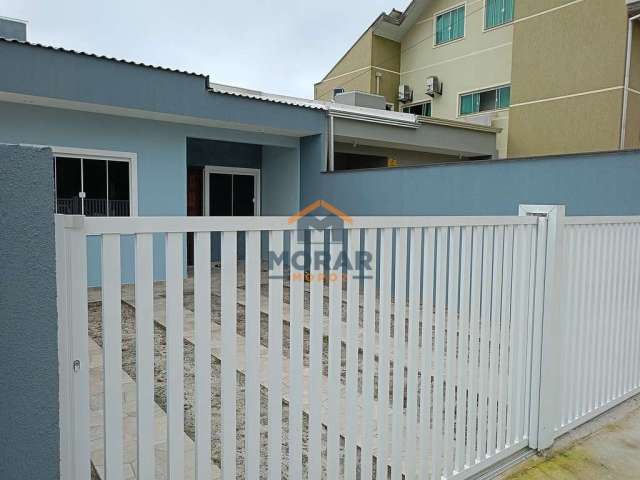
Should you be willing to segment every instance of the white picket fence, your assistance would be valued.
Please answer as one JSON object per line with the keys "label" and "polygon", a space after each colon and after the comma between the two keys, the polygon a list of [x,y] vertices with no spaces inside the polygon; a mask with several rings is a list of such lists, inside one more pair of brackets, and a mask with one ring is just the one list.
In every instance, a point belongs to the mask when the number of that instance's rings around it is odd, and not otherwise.
{"label": "white picket fence", "polygon": [[[61,454],[62,479],[88,479],[95,441],[100,442],[101,475],[109,480],[123,478],[126,458],[135,458],[135,478],[356,479],[467,479],[529,448],[548,448],[554,438],[638,391],[640,331],[637,315],[640,219],[564,218],[563,208],[523,207],[518,217],[356,217],[345,226],[343,242],[325,244],[323,232],[311,232],[312,244],[298,244],[295,227],[284,218],[173,217],[101,218],[56,216],[60,346]],[[90,415],[89,334],[86,251],[87,237],[98,235],[102,244],[101,333],[102,419],[97,421]],[[328,273],[311,261],[311,281],[304,283],[304,269],[280,266],[263,273],[265,241],[274,253],[306,251],[313,256],[329,250],[333,259],[343,252],[354,265],[361,247],[372,255],[371,269],[362,279],[359,270],[342,271],[334,265]],[[135,306],[135,431],[133,445],[122,428],[128,399],[123,401],[123,299]],[[121,287],[120,236],[135,235],[135,293]],[[164,234],[166,282],[153,283],[153,235]],[[194,232],[194,279],[183,279],[185,233]],[[221,268],[211,269],[211,233],[221,236]],[[154,340],[154,330],[160,322],[166,328],[161,363]],[[156,427],[158,401],[166,417],[166,429]],[[158,369],[166,387],[166,401],[158,399]],[[185,388],[188,369],[193,368],[192,400]],[[237,252],[238,236],[244,237],[243,260]],[[184,287],[194,290],[192,303],[188,303]],[[161,456],[153,446],[165,441]],[[193,345],[193,358],[183,353]]]}
{"label": "white picket fence", "polygon": [[566,283],[564,309],[564,342],[562,368],[563,383],[561,409],[555,427],[562,434],[639,392],[640,382],[640,219],[634,217],[566,218],[565,236],[566,252]]}

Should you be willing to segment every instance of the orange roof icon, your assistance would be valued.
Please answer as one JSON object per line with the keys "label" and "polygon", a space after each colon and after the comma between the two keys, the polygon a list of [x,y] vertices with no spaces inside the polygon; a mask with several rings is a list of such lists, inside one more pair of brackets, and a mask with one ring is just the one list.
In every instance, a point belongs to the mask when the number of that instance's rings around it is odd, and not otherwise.
{"label": "orange roof icon", "polygon": [[316,200],[301,210],[289,217],[288,223],[292,224],[296,222],[316,209],[323,208],[338,217],[343,221],[350,224],[352,223],[352,218],[336,207],[329,203],[323,200]]}

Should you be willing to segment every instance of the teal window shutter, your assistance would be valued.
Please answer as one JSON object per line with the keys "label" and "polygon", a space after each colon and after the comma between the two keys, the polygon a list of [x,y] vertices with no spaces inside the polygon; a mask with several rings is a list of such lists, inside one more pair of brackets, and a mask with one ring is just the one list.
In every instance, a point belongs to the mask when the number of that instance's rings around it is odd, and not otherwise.
{"label": "teal window shutter", "polygon": [[445,17],[440,15],[437,19],[436,28],[436,44],[439,44],[444,42],[444,29]]}
{"label": "teal window shutter", "polygon": [[464,36],[465,32],[465,6],[461,6],[457,11],[458,31],[457,29],[458,34],[455,38],[461,38]]}
{"label": "teal window shutter", "polygon": [[510,106],[510,87],[506,87],[500,88],[498,91],[497,106],[498,109],[507,108]]}
{"label": "teal window shutter", "polygon": [[514,1],[516,0],[503,0],[504,4],[504,23],[508,23],[513,21],[514,19]]}
{"label": "teal window shutter", "polygon": [[460,7],[437,16],[436,21],[436,45],[445,43],[464,37],[465,19],[465,6]]}
{"label": "teal window shutter", "polygon": [[486,0],[485,27],[489,29],[511,22],[514,18],[514,0]]}
{"label": "teal window shutter", "polygon": [[432,115],[432,106],[431,102],[429,102],[424,105],[424,110],[423,115],[429,117],[433,116]]}
{"label": "teal window shutter", "polygon": [[474,113],[474,97],[473,93],[468,95],[463,95],[461,98],[460,110],[460,114],[463,115]]}

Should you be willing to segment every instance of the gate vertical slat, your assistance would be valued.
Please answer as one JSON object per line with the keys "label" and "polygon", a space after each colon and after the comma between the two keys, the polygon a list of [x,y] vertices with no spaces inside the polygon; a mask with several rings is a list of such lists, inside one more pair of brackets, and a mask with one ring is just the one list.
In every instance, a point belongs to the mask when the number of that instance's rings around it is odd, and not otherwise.
{"label": "gate vertical slat", "polygon": [[581,362],[583,366],[582,377],[583,382],[580,394],[580,399],[579,408],[577,412],[580,416],[584,415],[591,410],[591,387],[593,376],[595,370],[593,354],[595,350],[596,338],[595,320],[596,308],[595,282],[598,260],[595,255],[596,249],[596,229],[592,226],[586,226],[582,228],[585,239],[585,248],[584,259],[591,259],[585,267],[585,271],[583,287],[585,292],[583,296],[584,306],[582,305],[580,318],[584,318],[586,325],[586,332],[585,345],[581,357]]}
{"label": "gate vertical slat", "polygon": [[433,417],[432,444],[432,466],[434,479],[438,479],[442,476],[443,458],[443,439],[444,381],[445,363],[445,319],[446,287],[448,248],[447,242],[448,238],[448,228],[437,228],[436,256],[435,315],[434,383]]}
{"label": "gate vertical slat", "polygon": [[221,352],[221,388],[222,430],[221,434],[222,444],[222,474],[224,480],[235,480],[236,476],[236,383],[237,367],[236,363],[237,301],[237,232],[222,232],[221,239],[221,333],[222,337]]}
{"label": "gate vertical slat", "polygon": [[469,369],[469,332],[470,320],[469,311],[470,307],[471,269],[472,227],[462,227],[461,254],[460,297],[458,365],[457,384],[456,423],[456,447],[454,467],[455,472],[462,472],[465,466],[466,458],[467,418],[468,406],[470,402],[468,377]]}
{"label": "gate vertical slat", "polygon": [[166,360],[167,382],[167,420],[168,424],[167,433],[167,475],[170,480],[177,480],[184,477],[184,402],[183,367],[183,266],[182,233],[167,233],[166,238],[166,330],[167,339]]}
{"label": "gate vertical slat", "polygon": [[594,333],[593,322],[593,311],[592,304],[594,295],[589,294],[593,291],[593,265],[596,260],[590,254],[593,243],[592,227],[578,225],[577,235],[579,242],[579,257],[576,261],[578,265],[576,275],[579,281],[577,294],[573,305],[578,305],[576,316],[578,323],[584,329],[584,339],[578,350],[578,355],[576,359],[580,369],[580,376],[575,394],[574,419],[580,417],[586,413],[588,398],[588,388],[592,372],[591,365],[591,347]]}
{"label": "gate vertical slat", "polygon": [[409,283],[409,319],[408,342],[407,383],[406,432],[405,444],[406,448],[406,467],[405,472],[407,479],[416,479],[417,434],[418,382],[418,366],[420,318],[419,318],[421,258],[422,246],[422,229],[410,229],[410,259],[409,264],[410,268]]}
{"label": "gate vertical slat", "polygon": [[[303,372],[304,360],[304,298],[304,263],[300,258],[304,253],[304,243],[299,241],[296,237],[298,232],[292,231],[290,237],[291,252],[290,275],[290,309],[289,313],[290,323],[290,377],[289,426],[289,478],[303,478],[302,449],[303,396],[304,382]],[[259,332],[255,331],[257,345],[255,349],[257,352],[259,345]],[[257,448],[256,449],[256,463],[259,459]],[[257,238],[259,238],[259,232],[254,232]],[[259,398],[256,407],[259,409]],[[256,445],[259,440],[256,434]],[[255,478],[259,477],[256,471]],[[301,269],[298,262],[302,263]],[[255,252],[259,255],[259,249]]]}
{"label": "gate vertical slat", "polygon": [[480,343],[480,325],[482,278],[483,238],[483,227],[473,227],[472,238],[473,247],[472,256],[470,320],[469,370],[469,401],[467,427],[466,465],[473,466],[476,462],[477,456],[476,452],[477,444],[478,420],[478,408],[479,364],[478,366]]}
{"label": "gate vertical slat", "polygon": [[478,433],[476,462],[480,462],[485,460],[487,451],[487,400],[489,385],[489,341],[490,331],[492,275],[493,255],[493,227],[485,227],[483,233],[483,252],[481,310],[480,317],[480,366],[478,386]]}
{"label": "gate vertical slat", "polygon": [[66,235],[67,255],[70,265],[70,282],[67,294],[71,296],[71,315],[70,319],[72,338],[72,346],[73,358],[79,362],[77,371],[73,366],[72,383],[73,396],[72,404],[74,449],[74,469],[75,479],[83,479],[90,478],[90,437],[89,416],[90,412],[89,401],[90,390],[89,383],[88,312],[87,283],[87,239],[82,229],[74,229],[65,230]]}
{"label": "gate vertical slat", "polygon": [[361,479],[373,478],[373,462],[372,457],[374,430],[375,421],[373,415],[374,393],[374,355],[376,347],[375,341],[376,315],[376,283],[377,261],[376,249],[377,243],[377,229],[366,229],[364,233],[364,249],[371,257],[370,267],[369,271],[363,270],[364,277],[363,282],[363,344],[362,361],[363,365],[362,380],[363,414],[361,458]]}
{"label": "gate vertical slat", "polygon": [[634,327],[634,332],[633,336],[635,348],[632,359],[630,376],[631,388],[636,390],[640,385],[640,368],[637,367],[640,365],[640,224],[634,224],[634,246],[635,258],[633,272],[634,270],[634,284],[633,293],[634,295],[631,314]]}
{"label": "gate vertical slat", "polygon": [[340,428],[342,387],[341,378],[341,355],[342,293],[342,283],[339,277],[342,272],[336,268],[336,262],[343,250],[341,244],[330,238],[330,261],[331,267],[329,271],[329,308],[328,349],[328,392],[327,445],[327,478],[338,478],[339,474],[340,454]]}
{"label": "gate vertical slat", "polygon": [[621,309],[621,315],[622,327],[619,333],[619,349],[617,353],[616,384],[615,395],[619,397],[628,392],[627,386],[625,382],[625,377],[627,370],[627,363],[625,360],[631,355],[629,342],[630,334],[630,323],[629,306],[631,293],[630,289],[632,284],[631,269],[633,254],[632,248],[631,225],[623,224],[624,236],[624,245],[623,282],[624,288]]}
{"label": "gate vertical slat", "polygon": [[[567,294],[565,300],[567,307],[565,314],[567,327],[565,334],[568,341],[569,358],[562,363],[566,372],[571,372],[562,383],[564,389],[563,398],[565,397],[562,424],[569,423],[579,416],[577,410],[580,398],[577,394],[583,377],[584,365],[577,360],[582,356],[582,346],[586,337],[586,326],[583,320],[585,314],[581,312],[584,303],[580,298],[582,290],[581,285],[585,279],[583,269],[585,265],[583,255],[583,235],[575,228],[566,229],[567,263]],[[576,332],[582,332],[579,336]]]}
{"label": "gate vertical slat", "polygon": [[[283,332],[283,264],[277,262],[271,266],[269,280],[268,313],[268,357],[267,361],[268,375],[268,472],[270,480],[281,480],[282,476],[282,390],[283,348],[282,342]],[[283,253],[283,231],[269,231],[269,250],[277,257],[281,257]]]}
{"label": "gate vertical slat", "polygon": [[387,442],[388,424],[389,390],[389,365],[390,317],[391,291],[392,239],[393,229],[381,229],[380,262],[379,313],[379,340],[378,365],[378,440],[377,475],[386,478],[388,467],[388,460],[387,455],[388,447]]}
{"label": "gate vertical slat", "polygon": [[102,277],[103,364],[104,372],[104,425],[105,473],[109,480],[122,478],[123,472],[123,452],[122,377],[121,292],[120,251],[120,236],[111,234],[102,236],[102,259],[101,263]]}
{"label": "gate vertical slat", "polygon": [[446,352],[445,356],[446,366],[445,418],[444,429],[444,476],[449,477],[453,470],[453,464],[455,449],[454,435],[455,423],[457,356],[458,322],[459,279],[460,247],[460,227],[451,227],[449,233],[448,278],[446,324]]}
{"label": "gate vertical slat", "polygon": [[[345,413],[346,423],[345,430],[344,479],[356,479],[357,441],[357,431],[358,391],[358,360],[360,347],[358,343],[359,321],[359,275],[356,270],[349,271],[346,267],[343,271],[347,277],[347,301],[346,310],[347,331],[346,354],[346,409]],[[356,255],[360,247],[360,230],[351,229],[347,231],[348,237],[348,263],[355,269],[357,265]]]}
{"label": "gate vertical slat", "polygon": [[630,278],[630,271],[631,257],[632,253],[630,249],[629,225],[622,225],[623,245],[622,282],[623,290],[621,294],[620,316],[621,326],[618,336],[618,340],[616,352],[616,362],[614,384],[614,398],[618,398],[625,393],[625,387],[622,380],[626,369],[626,365],[624,360],[627,355],[628,335],[628,305]]}
{"label": "gate vertical slat", "polygon": [[601,286],[603,271],[603,264],[604,260],[603,255],[599,255],[602,245],[602,232],[599,225],[590,225],[586,227],[589,231],[589,248],[586,253],[592,260],[589,270],[588,297],[587,309],[590,333],[589,339],[588,350],[590,355],[587,359],[587,365],[590,373],[587,379],[584,392],[584,412],[589,413],[595,408],[597,388],[598,358],[599,339],[598,328],[601,312],[602,304],[599,293]]}
{"label": "gate vertical slat", "polygon": [[142,480],[152,480],[155,475],[154,426],[154,329],[153,304],[153,238],[151,234],[138,234],[136,238],[135,265],[135,300],[136,322],[136,373],[137,395],[137,433],[138,437],[137,448],[137,470],[138,478]]}
{"label": "gate vertical slat", "polygon": [[407,259],[406,255],[407,245],[407,228],[396,229],[394,293],[394,314],[393,327],[394,347],[393,370],[392,437],[392,479],[401,479],[402,473],[403,453],[405,449],[404,440],[404,416],[405,360],[406,338],[405,326],[406,320],[406,289]]}
{"label": "gate vertical slat", "polygon": [[211,315],[211,244],[209,232],[195,232],[194,237],[194,322],[195,356],[195,455],[195,470],[196,480],[211,480]]}
{"label": "gate vertical slat", "polygon": [[522,371],[517,364],[518,342],[522,333],[520,326],[522,322],[522,315],[519,303],[519,288],[522,281],[521,257],[522,255],[522,230],[519,226],[515,226],[513,233],[512,280],[512,286],[510,299],[511,305],[511,327],[509,333],[509,339],[507,391],[506,405],[507,405],[505,432],[506,446],[513,446],[518,442],[515,433],[515,427],[516,421],[515,412],[518,407],[517,402],[517,381]]}
{"label": "gate vertical slat", "polygon": [[514,236],[513,226],[506,226],[504,240],[503,281],[503,286],[501,310],[500,351],[498,389],[498,409],[497,432],[497,451],[501,451],[507,446],[508,442],[506,435],[507,400],[508,374],[509,363],[508,362],[508,353],[511,345],[510,340],[510,331],[512,327],[511,303],[512,299],[513,248]]}
{"label": "gate vertical slat", "polygon": [[628,386],[629,390],[635,390],[638,386],[638,373],[637,369],[640,359],[640,320],[638,313],[638,309],[640,298],[639,292],[640,288],[640,225],[634,224],[632,226],[634,258],[632,264],[633,280],[630,310],[630,320],[632,323],[632,334],[630,335],[632,344],[632,350],[628,373]]}
{"label": "gate vertical slat", "polygon": [[250,231],[246,233],[245,276],[245,354],[246,364],[245,392],[245,478],[258,478],[260,466],[260,357],[260,303],[261,287],[260,268],[261,264],[260,237],[260,231]]}
{"label": "gate vertical slat", "polygon": [[499,363],[500,336],[501,324],[501,304],[503,284],[504,237],[505,231],[503,226],[497,226],[494,231],[494,253],[492,286],[491,305],[489,370],[488,413],[487,444],[487,457],[493,456],[496,450],[497,434],[497,423]]}
{"label": "gate vertical slat", "polygon": [[609,318],[610,322],[608,330],[607,354],[607,370],[605,374],[604,384],[605,391],[604,404],[608,403],[615,398],[615,382],[617,362],[616,363],[617,352],[620,347],[619,338],[619,334],[622,324],[621,310],[622,298],[622,287],[621,289],[623,267],[622,264],[625,259],[623,231],[623,225],[615,225],[613,228],[615,239],[613,273],[611,288],[612,288],[610,317]]}
{"label": "gate vertical slat", "polygon": [[433,358],[434,292],[435,244],[435,228],[427,228],[424,232],[423,249],[422,306],[422,329],[421,360],[420,405],[420,436],[418,462],[419,478],[429,478],[432,472],[429,471],[432,447],[431,438],[431,421]]}
{"label": "gate vertical slat", "polygon": [[609,343],[611,332],[610,324],[616,320],[612,317],[613,304],[612,295],[612,287],[614,280],[616,261],[616,230],[604,228],[605,242],[605,247],[603,252],[606,256],[605,265],[604,286],[602,295],[603,307],[599,329],[602,335],[600,349],[600,356],[598,382],[599,388],[596,407],[597,409],[606,404],[608,392],[607,387],[608,377]]}
{"label": "gate vertical slat", "polygon": [[323,283],[319,277],[321,272],[316,258],[324,253],[323,232],[311,230],[311,256],[310,310],[309,353],[309,413],[308,417],[309,427],[309,434],[307,455],[308,459],[308,480],[321,480],[321,428],[321,406],[320,401],[322,392],[321,383],[322,374],[323,326]]}

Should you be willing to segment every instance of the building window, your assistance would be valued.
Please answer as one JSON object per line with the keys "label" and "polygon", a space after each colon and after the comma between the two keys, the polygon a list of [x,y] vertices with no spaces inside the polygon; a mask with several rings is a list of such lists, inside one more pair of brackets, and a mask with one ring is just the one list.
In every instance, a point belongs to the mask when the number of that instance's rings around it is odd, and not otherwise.
{"label": "building window", "polygon": [[460,96],[460,115],[467,115],[509,108],[510,104],[510,86],[502,87],[465,94]]}
{"label": "building window", "polygon": [[430,117],[432,114],[432,105],[430,101],[422,103],[404,106],[402,108],[402,112],[416,115],[421,116],[425,116]]}
{"label": "building window", "polygon": [[463,5],[456,8],[436,16],[436,39],[435,44],[439,45],[453,41],[460,38],[464,37],[465,23],[465,6]]}
{"label": "building window", "polygon": [[131,162],[122,160],[112,160],[58,155],[54,157],[54,171],[56,195],[56,213],[92,216],[129,216],[131,212]]}
{"label": "building window", "polygon": [[485,11],[485,29],[490,29],[512,22],[514,19],[514,0],[486,0]]}

